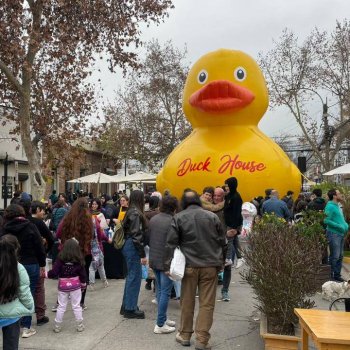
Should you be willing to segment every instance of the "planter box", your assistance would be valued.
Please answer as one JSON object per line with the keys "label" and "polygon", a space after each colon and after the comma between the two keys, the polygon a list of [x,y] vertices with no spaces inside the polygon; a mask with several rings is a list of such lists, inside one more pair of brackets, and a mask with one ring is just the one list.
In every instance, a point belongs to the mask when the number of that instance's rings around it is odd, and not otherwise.
{"label": "planter box", "polygon": [[261,315],[260,328],[260,336],[264,339],[265,345],[265,350],[298,350],[298,345],[301,340],[300,337],[283,335],[268,333],[267,320],[265,315]]}
{"label": "planter box", "polygon": [[318,288],[319,292],[320,291],[322,290],[322,286],[323,284],[331,279],[331,267],[330,265],[322,264],[320,268],[319,273],[315,275],[316,281]]}

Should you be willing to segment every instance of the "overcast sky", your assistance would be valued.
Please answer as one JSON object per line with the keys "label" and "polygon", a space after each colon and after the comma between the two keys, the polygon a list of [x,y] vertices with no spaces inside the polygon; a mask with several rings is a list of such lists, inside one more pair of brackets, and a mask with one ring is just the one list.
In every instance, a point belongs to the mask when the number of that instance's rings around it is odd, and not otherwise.
{"label": "overcast sky", "polygon": [[[302,40],[316,27],[324,30],[331,31],[335,28],[336,20],[342,21],[345,17],[350,15],[350,0],[213,0],[174,0],[175,9],[171,10],[164,23],[144,29],[141,38],[145,41],[155,38],[162,42],[173,39],[174,45],[182,49],[187,46],[189,62],[194,63],[201,55],[219,48],[225,48],[238,49],[246,52],[255,58],[259,52],[266,52],[273,47],[273,39],[277,40],[285,27],[289,28]],[[270,136],[276,136],[284,132],[297,133],[298,129],[292,117],[282,110],[272,112],[268,111],[260,123],[260,128]],[[120,74],[111,76],[104,65],[100,65],[102,69],[101,78],[106,100],[112,100],[116,89],[122,78]],[[322,113],[320,105],[319,112]]]}

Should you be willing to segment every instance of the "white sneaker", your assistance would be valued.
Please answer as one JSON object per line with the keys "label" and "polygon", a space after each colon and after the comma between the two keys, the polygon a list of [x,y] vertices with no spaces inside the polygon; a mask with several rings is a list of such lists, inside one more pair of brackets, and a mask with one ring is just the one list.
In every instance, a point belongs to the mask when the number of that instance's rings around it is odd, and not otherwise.
{"label": "white sneaker", "polygon": [[62,328],[61,323],[57,322],[55,322],[53,330],[56,334],[57,333],[61,332]]}
{"label": "white sneaker", "polygon": [[154,304],[157,304],[157,299],[152,299],[152,301],[150,301]]}
{"label": "white sneaker", "polygon": [[169,326],[165,323],[162,327],[160,327],[157,325],[155,325],[154,332],[156,334],[166,334],[171,333],[176,331],[175,327],[171,327]]}
{"label": "white sneaker", "polygon": [[225,266],[228,266],[233,264],[232,259],[226,259],[225,262]]}
{"label": "white sneaker", "polygon": [[165,324],[171,327],[175,327],[176,323],[177,322],[167,319],[165,323],[167,323]]}
{"label": "white sneaker", "polygon": [[239,269],[245,262],[244,258],[241,258],[237,259],[236,269]]}
{"label": "white sneaker", "polygon": [[59,305],[56,303],[51,309],[52,312],[56,312]]}
{"label": "white sneaker", "polygon": [[31,337],[31,336],[36,334],[36,330],[33,328],[23,328],[22,337],[23,338],[27,338]]}
{"label": "white sneaker", "polygon": [[90,283],[88,286],[88,288],[90,291],[94,291],[95,290],[94,285],[94,283]]}
{"label": "white sneaker", "polygon": [[84,331],[85,327],[83,323],[83,321],[77,321],[77,328],[76,328],[78,332],[80,332]]}
{"label": "white sneaker", "polygon": [[104,283],[104,288],[107,288],[109,285],[108,280],[107,282],[107,278],[103,283]]}

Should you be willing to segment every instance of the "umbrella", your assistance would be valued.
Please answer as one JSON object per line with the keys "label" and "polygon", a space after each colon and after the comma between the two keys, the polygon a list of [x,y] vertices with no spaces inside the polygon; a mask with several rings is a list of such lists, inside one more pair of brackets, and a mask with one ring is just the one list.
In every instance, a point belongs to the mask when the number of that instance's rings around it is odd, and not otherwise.
{"label": "umbrella", "polygon": [[114,182],[113,179],[114,181],[113,177],[103,173],[100,172],[75,179],[68,181],[70,183],[110,183]]}
{"label": "umbrella", "polygon": [[141,171],[135,173],[134,174],[125,176],[117,175],[112,176],[113,180],[112,182],[117,183],[138,183],[140,182],[145,183],[149,183],[147,182],[153,183],[156,179],[157,175],[148,173]]}
{"label": "umbrella", "polygon": [[350,163],[344,165],[327,172],[322,175],[328,176],[342,174],[350,174]]}

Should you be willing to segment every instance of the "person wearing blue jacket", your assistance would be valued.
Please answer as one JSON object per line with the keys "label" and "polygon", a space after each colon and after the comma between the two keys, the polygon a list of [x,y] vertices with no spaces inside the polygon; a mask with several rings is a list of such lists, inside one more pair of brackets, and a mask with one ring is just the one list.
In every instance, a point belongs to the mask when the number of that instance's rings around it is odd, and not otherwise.
{"label": "person wearing blue jacket", "polygon": [[0,238],[0,322],[3,335],[3,350],[17,350],[19,345],[20,323],[20,318],[27,316],[31,316],[34,311],[34,303],[30,288],[30,284],[29,277],[24,267],[18,261],[18,254],[20,247],[18,241],[14,235],[5,235]]}
{"label": "person wearing blue jacket", "polygon": [[335,189],[330,189],[328,193],[329,200],[325,208],[326,217],[324,221],[326,225],[326,233],[330,251],[329,262],[331,266],[331,274],[334,281],[343,282],[344,280],[341,276],[341,270],[343,257],[343,253],[344,237],[347,232],[349,228],[347,223],[344,218],[343,212],[339,205],[342,199],[342,195],[339,190]]}

